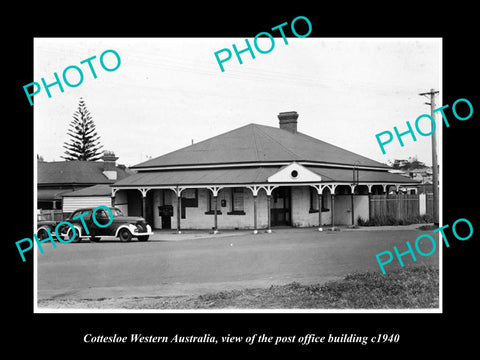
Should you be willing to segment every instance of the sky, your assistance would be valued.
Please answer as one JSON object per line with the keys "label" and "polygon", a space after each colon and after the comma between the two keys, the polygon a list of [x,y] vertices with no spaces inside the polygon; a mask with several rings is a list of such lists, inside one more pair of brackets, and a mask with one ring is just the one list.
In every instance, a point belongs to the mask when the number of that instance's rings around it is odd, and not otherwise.
{"label": "sky", "polygon": [[[440,90],[437,107],[441,106],[442,47],[440,38],[288,38],[288,46],[281,37],[276,39],[273,51],[261,55],[254,47],[255,59],[247,52],[242,54],[243,65],[234,56],[223,64],[225,71],[221,72],[214,55],[216,51],[236,45],[239,50],[245,48],[245,38],[35,38],[34,43],[34,81],[40,83],[43,77],[47,84],[54,81],[54,71],[61,78],[64,69],[71,65],[81,67],[84,77],[83,82],[77,87],[64,86],[63,94],[56,85],[50,88],[51,99],[43,88],[34,98],[35,152],[47,161],[62,161],[63,143],[69,140],[67,130],[82,97],[92,116],[104,150],[114,151],[120,164],[131,166],[250,123],[278,127],[278,113],[286,111],[298,111],[298,131],[381,162],[414,157],[431,166],[431,136],[417,136],[417,142],[404,135],[404,148],[396,141],[386,145],[386,155],[382,153],[374,135],[387,130],[393,132],[394,125],[401,131],[407,130],[406,120],[414,126],[417,116],[430,113],[430,108],[420,93],[432,89]],[[117,51],[122,61],[117,70],[108,72],[99,65],[100,54],[109,49]],[[88,66],[79,62],[96,55],[92,62],[97,76],[95,80]],[[115,67],[116,61],[112,54],[107,52],[104,59],[107,67]],[[269,38],[261,38],[258,44],[261,49],[269,49]],[[68,79],[73,83],[80,81],[74,70],[69,70]],[[425,133],[430,128],[427,121],[419,125]],[[436,126],[441,140],[441,126]]]}

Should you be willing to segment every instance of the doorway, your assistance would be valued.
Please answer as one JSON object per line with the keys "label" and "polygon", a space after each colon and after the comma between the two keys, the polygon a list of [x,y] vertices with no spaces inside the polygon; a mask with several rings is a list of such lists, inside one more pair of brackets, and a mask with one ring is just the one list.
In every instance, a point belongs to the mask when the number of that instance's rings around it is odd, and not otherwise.
{"label": "doorway", "polygon": [[171,205],[163,205],[158,207],[159,213],[160,218],[161,216],[161,228],[164,229],[171,229],[171,218],[173,215],[173,206]]}
{"label": "doorway", "polygon": [[276,188],[272,191],[271,208],[271,226],[292,226],[291,215],[291,187],[280,187]]}

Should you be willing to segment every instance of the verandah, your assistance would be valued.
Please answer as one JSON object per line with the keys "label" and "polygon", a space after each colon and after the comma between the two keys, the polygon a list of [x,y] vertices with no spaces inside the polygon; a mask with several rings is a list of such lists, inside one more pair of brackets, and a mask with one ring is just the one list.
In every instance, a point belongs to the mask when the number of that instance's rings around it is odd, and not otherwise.
{"label": "verandah", "polygon": [[[175,223],[177,232],[182,232],[182,218],[185,218],[185,204],[193,200],[185,198],[185,194],[195,189],[200,189],[209,194],[208,207],[202,215],[203,223],[210,223],[214,234],[225,224],[224,198],[220,198],[220,194],[227,192],[232,192],[231,206],[233,206],[233,189],[251,190],[246,195],[251,201],[251,206],[237,214],[232,207],[227,215],[245,215],[243,219],[244,228],[252,228],[255,234],[262,228],[271,233],[272,221],[272,213],[275,217],[275,191],[284,188],[298,188],[302,186],[306,189],[311,189],[308,203],[305,202],[299,205],[299,201],[294,202],[296,214],[302,211],[309,216],[310,222],[298,225],[298,222],[289,222],[293,226],[317,226],[320,231],[326,225],[325,220],[329,221],[329,226],[334,227],[338,217],[335,213],[336,198],[342,212],[346,210],[351,215],[350,224],[356,224],[356,202],[361,196],[368,197],[368,217],[371,212],[371,198],[375,194],[385,194],[392,185],[398,192],[399,184],[361,184],[355,185],[342,183],[318,184],[266,184],[207,186],[160,186],[138,187],[112,187],[112,204],[114,204],[118,191],[125,190],[138,190],[141,195],[141,213],[145,218],[147,213],[152,213],[149,203],[147,207],[147,195],[150,190],[170,190],[172,198],[171,216]],[[348,198],[350,198],[351,206],[349,206]],[[328,209],[323,205],[328,203]]]}

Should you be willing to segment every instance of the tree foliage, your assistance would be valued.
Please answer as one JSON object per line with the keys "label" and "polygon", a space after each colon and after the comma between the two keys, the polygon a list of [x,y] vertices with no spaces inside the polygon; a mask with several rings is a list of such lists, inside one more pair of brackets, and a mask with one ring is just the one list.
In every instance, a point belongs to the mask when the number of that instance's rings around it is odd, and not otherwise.
{"label": "tree foliage", "polygon": [[86,161],[94,161],[99,160],[102,156],[102,152],[99,150],[104,146],[99,143],[100,138],[96,131],[94,122],[89,112],[86,107],[84,100],[80,97],[78,109],[73,115],[73,119],[69,125],[71,127],[67,130],[67,134],[71,137],[69,142],[64,142],[65,154],[66,155],[61,157],[69,161],[75,160]]}

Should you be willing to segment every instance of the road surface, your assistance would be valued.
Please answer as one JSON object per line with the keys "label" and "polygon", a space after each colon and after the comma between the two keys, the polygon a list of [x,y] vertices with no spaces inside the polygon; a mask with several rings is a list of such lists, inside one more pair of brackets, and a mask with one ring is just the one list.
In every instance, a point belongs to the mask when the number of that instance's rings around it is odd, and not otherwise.
{"label": "road surface", "polygon": [[[147,242],[133,241],[127,244],[112,240],[93,243],[88,241],[68,244],[58,243],[55,249],[44,243],[45,254],[37,254],[37,299],[93,299],[117,297],[129,297],[200,294],[209,292],[287,284],[295,281],[303,284],[322,283],[329,280],[339,279],[351,272],[380,271],[375,255],[386,250],[393,251],[392,247],[397,246],[400,252],[408,250],[405,243],[408,239],[413,246],[419,234],[432,232],[415,230],[335,231],[318,232],[313,229],[281,229],[271,234],[261,233],[256,235],[245,233],[206,236],[182,241],[166,241],[153,237]],[[427,257],[417,256],[417,262],[413,262],[410,255],[403,256],[404,264],[438,264],[438,245],[435,253]],[[428,253],[432,246],[423,238],[421,245],[423,252]],[[397,259],[385,266],[386,272],[399,267]],[[173,240],[179,235],[171,234]]]}

